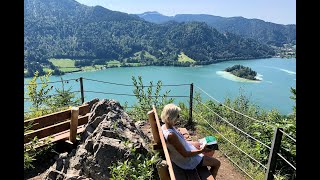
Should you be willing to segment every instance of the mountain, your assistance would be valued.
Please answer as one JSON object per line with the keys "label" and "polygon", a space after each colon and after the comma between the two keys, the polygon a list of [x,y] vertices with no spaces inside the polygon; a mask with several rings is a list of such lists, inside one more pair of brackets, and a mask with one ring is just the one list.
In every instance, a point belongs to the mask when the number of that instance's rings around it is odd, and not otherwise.
{"label": "mountain", "polygon": [[[67,58],[86,61],[111,60],[118,60],[123,63],[136,61],[149,65],[189,65],[185,63],[178,62],[178,55],[182,53],[195,60],[197,64],[208,64],[224,60],[237,59],[247,59],[271,57],[275,54],[273,49],[252,39],[247,39],[231,33],[222,33],[202,22],[184,22],[180,23],[171,21],[161,24],[157,24],[146,21],[137,16],[109,10],[100,6],[89,7],[81,4],[73,0],[24,0],[24,54],[25,68],[29,70],[40,69],[45,66],[55,67],[47,60],[50,58]],[[140,54],[140,58],[136,59],[137,52]]]}
{"label": "mountain", "polygon": [[149,11],[151,12],[147,12],[140,14],[136,14],[140,17],[147,21],[157,23],[162,23],[167,22],[173,19],[169,16],[165,16],[155,11]]}
{"label": "mountain", "polygon": [[157,23],[162,23],[170,21],[185,22],[189,22],[193,21],[204,22],[211,26],[215,28],[222,33],[227,32],[233,33],[244,37],[251,38],[270,45],[278,46],[282,46],[285,44],[291,43],[295,44],[296,40],[296,25],[285,25],[268,22],[258,19],[249,19],[241,17],[223,17],[211,15],[203,14],[178,14],[174,16],[165,16],[157,12],[147,12],[140,14],[136,15],[150,22]]}

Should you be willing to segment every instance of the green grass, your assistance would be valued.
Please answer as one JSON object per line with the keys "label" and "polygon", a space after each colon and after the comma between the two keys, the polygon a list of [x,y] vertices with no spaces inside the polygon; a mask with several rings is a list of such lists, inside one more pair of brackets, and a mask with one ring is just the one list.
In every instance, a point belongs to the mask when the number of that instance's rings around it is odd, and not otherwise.
{"label": "green grass", "polygon": [[182,63],[186,62],[195,63],[196,61],[192,59],[187,56],[182,52],[178,55],[178,62],[182,62]]}
{"label": "green grass", "polygon": [[[145,51],[145,53],[144,57],[152,59],[153,61],[157,61],[158,59],[154,56],[149,53],[150,52]],[[133,59],[140,59],[140,54],[143,52],[141,51],[134,53],[134,55]]]}
{"label": "green grass", "polygon": [[[80,68],[76,67],[75,66],[75,60],[69,59],[57,59],[53,58],[48,60],[53,63],[54,66],[58,67],[58,69],[66,73],[68,72],[79,71],[79,70],[84,71],[90,71],[99,70],[103,68],[104,67],[121,67],[121,65],[120,61],[116,60],[111,60],[106,62],[106,65],[102,65],[86,66]],[[141,66],[144,64],[138,63],[125,63],[135,67],[139,66]],[[146,52],[146,57],[150,57],[152,58],[154,57],[156,59],[155,57]],[[141,52],[141,51],[136,53],[135,57],[138,57]],[[44,68],[44,71],[47,72],[51,69],[48,68]],[[27,73],[26,71],[25,69],[25,73]]]}
{"label": "green grass", "polygon": [[87,71],[91,71],[97,69],[92,66],[85,66],[80,68],[82,69],[80,70]]}
{"label": "green grass", "polygon": [[81,70],[86,71],[88,71],[99,70],[105,66],[106,65],[95,65],[93,66],[87,66],[81,67]]}
{"label": "green grass", "polygon": [[61,67],[75,67],[75,61],[71,59],[55,59],[53,58],[48,60],[53,63],[54,66]]}
{"label": "green grass", "polygon": [[64,72],[69,72],[81,70],[80,68],[75,67],[75,61],[71,59],[55,59],[53,58],[48,60],[53,63],[53,65],[59,68],[59,70],[63,71]]}

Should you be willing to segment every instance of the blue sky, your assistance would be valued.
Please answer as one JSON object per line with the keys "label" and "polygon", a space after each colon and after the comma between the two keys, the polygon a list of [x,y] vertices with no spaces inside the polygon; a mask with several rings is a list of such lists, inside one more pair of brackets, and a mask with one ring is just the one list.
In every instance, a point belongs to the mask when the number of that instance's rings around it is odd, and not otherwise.
{"label": "blue sky", "polygon": [[208,14],[225,17],[229,17],[240,16],[251,19],[254,18],[261,19],[265,21],[281,24],[296,24],[296,0],[75,0],[84,5],[92,6],[99,5],[111,10],[133,14],[142,13],[148,11],[157,11],[162,14],[169,16],[172,16],[176,14]]}

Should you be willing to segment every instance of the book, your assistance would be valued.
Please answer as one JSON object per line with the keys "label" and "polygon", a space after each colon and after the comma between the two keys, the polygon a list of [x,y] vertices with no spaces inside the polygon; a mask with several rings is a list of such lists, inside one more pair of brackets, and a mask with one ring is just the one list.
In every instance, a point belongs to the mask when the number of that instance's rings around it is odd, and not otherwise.
{"label": "book", "polygon": [[207,136],[203,138],[198,140],[198,141],[203,144],[199,147],[203,148],[207,143],[207,148],[214,150],[219,150],[218,143],[217,144],[217,139],[213,136]]}

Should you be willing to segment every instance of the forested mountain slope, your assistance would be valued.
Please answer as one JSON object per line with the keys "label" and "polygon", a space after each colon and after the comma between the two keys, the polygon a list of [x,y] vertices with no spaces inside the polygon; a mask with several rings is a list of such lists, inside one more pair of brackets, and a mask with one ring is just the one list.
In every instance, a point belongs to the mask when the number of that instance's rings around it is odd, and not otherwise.
{"label": "forested mountain slope", "polygon": [[143,61],[147,64],[160,65],[170,65],[177,64],[178,55],[182,52],[189,57],[195,60],[197,64],[208,64],[220,60],[260,58],[273,56],[275,52],[272,48],[252,39],[247,39],[231,33],[222,33],[202,22],[187,22],[180,23],[171,21],[163,24],[157,24],[145,21],[137,16],[109,10],[100,6],[91,7],[83,5],[73,0],[24,0],[24,8],[25,12],[24,17],[24,54],[25,68],[32,68],[39,67],[44,64],[50,64],[47,58],[67,58],[81,60],[92,60],[97,59],[125,61],[134,56],[135,53],[143,51],[148,53],[155,57],[155,59],[142,58],[138,61]]}
{"label": "forested mountain slope", "polygon": [[140,17],[150,22],[158,23],[162,23],[170,21],[183,22],[190,22],[194,21],[203,22],[207,23],[210,26],[215,28],[221,32],[228,32],[236,34],[244,37],[251,38],[270,45],[281,46],[284,44],[292,43],[295,44],[296,40],[296,25],[291,24],[287,25],[279,24],[268,22],[258,19],[249,19],[241,17],[223,17],[211,15],[203,14],[178,14],[174,16],[165,16],[159,13],[155,12],[145,12],[147,13],[137,14]]}

